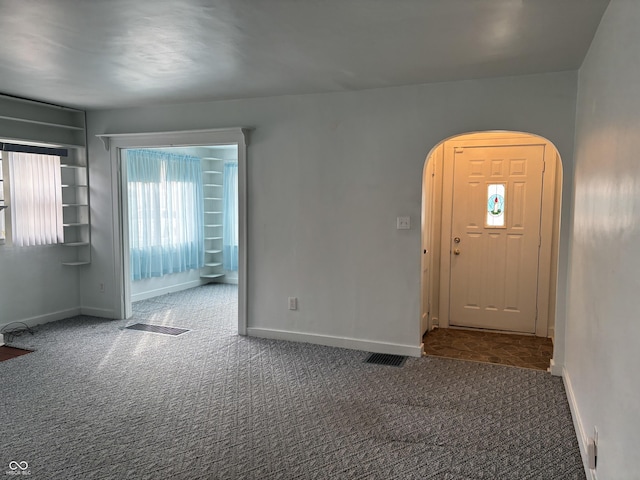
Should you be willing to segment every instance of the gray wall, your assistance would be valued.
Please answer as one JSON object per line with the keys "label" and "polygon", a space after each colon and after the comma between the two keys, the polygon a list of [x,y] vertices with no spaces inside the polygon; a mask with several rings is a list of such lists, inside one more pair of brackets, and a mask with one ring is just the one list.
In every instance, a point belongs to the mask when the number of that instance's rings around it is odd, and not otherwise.
{"label": "gray wall", "polygon": [[15,247],[0,244],[0,328],[9,323],[18,321],[33,325],[69,317],[79,313],[80,298],[79,289],[79,267],[63,266],[60,262],[69,260],[69,252],[63,246],[47,246]]}
{"label": "gray wall", "polygon": [[636,143],[640,138],[640,58],[637,53],[640,42],[640,3],[629,0],[613,0],[604,16],[579,75],[576,146],[575,197],[568,307],[565,378],[577,418],[581,438],[592,436],[594,426],[598,428],[599,446],[597,473],[600,479],[636,479],[639,475],[637,453],[640,442],[640,332],[640,165]]}
{"label": "gray wall", "polygon": [[[112,288],[115,274],[110,157],[95,134],[183,130],[237,126],[254,127],[248,152],[248,327],[312,335],[316,338],[347,338],[415,348],[420,345],[420,221],[422,172],[427,154],[440,141],[455,134],[480,130],[503,129],[536,133],[553,141],[562,156],[567,183],[572,177],[576,82],[575,71],[552,74],[455,82],[354,92],[280,97],[88,112],[89,155],[92,192],[93,264],[82,273],[82,305],[101,315],[113,314],[119,300]],[[560,284],[565,286],[567,227],[563,230]],[[394,224],[398,215],[411,215],[412,230],[397,231]],[[299,297],[299,311],[287,311],[287,296]],[[570,205],[570,188],[564,188],[565,205]],[[560,325],[563,320],[564,304],[560,301]],[[99,292],[99,283],[106,283],[105,294]],[[564,211],[563,222],[569,219],[569,211]]]}

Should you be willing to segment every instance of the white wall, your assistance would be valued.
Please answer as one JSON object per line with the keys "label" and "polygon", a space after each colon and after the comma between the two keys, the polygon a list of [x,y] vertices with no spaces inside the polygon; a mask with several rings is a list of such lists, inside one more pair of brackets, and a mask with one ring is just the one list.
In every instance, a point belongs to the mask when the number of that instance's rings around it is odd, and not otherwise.
{"label": "white wall", "polygon": [[[539,134],[554,142],[562,156],[565,170],[565,205],[570,205],[575,110],[576,72],[444,83],[354,92],[293,96],[88,112],[93,216],[93,262],[82,278],[82,304],[111,315],[119,301],[112,289],[114,278],[111,197],[111,167],[109,156],[95,134],[181,130],[238,126],[255,127],[248,150],[248,327],[314,335],[317,342],[333,338],[351,338],[420,351],[420,229],[422,172],[426,155],[440,141],[455,134],[479,130],[505,129]],[[398,231],[394,226],[398,215],[411,215],[412,230]],[[287,311],[287,296],[299,297],[299,311]],[[561,258],[561,286],[565,285],[566,253]],[[106,283],[106,293],[99,293],[98,283]],[[565,226],[561,248],[566,247],[567,230]],[[562,302],[558,319],[565,317]],[[349,346],[372,346],[354,343]]]}
{"label": "white wall", "polygon": [[0,328],[9,323],[19,321],[34,325],[79,314],[79,267],[63,266],[61,261],[68,261],[70,252],[61,246],[14,247],[0,244]]}
{"label": "white wall", "polygon": [[629,0],[612,0],[604,16],[579,75],[576,144],[575,197],[568,307],[565,378],[570,388],[570,399],[579,418],[579,426],[584,436],[591,436],[595,425],[599,433],[598,479],[639,479],[640,471],[637,457],[640,440],[640,323],[640,167],[637,142],[640,138],[640,27],[640,3]]}

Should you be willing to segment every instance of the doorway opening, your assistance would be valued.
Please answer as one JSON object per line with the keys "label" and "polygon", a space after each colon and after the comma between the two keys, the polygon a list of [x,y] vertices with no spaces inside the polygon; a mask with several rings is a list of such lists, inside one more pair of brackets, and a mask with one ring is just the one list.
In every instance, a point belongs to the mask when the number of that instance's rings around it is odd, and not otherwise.
{"label": "doorway opening", "polygon": [[420,331],[422,335],[436,328],[480,331],[532,336],[553,339],[554,335],[562,178],[561,158],[552,142],[533,134],[504,131],[492,131],[459,135],[442,141],[427,156],[423,173],[422,218],[421,301]]}
{"label": "doorway opening", "polygon": [[[246,199],[246,149],[248,142],[248,130],[240,128],[191,131],[98,135],[111,155],[112,168],[119,173],[112,176],[114,196],[114,239],[117,266],[115,291],[119,294],[115,310],[119,318],[130,318],[133,314],[132,299],[141,300],[152,297],[155,293],[162,294],[180,290],[184,287],[224,282],[237,285],[237,334],[246,335],[247,322]],[[181,169],[188,161],[173,163],[170,157],[163,168],[178,170],[168,182],[164,172],[159,175],[164,181],[164,190],[171,189],[180,197],[175,203],[160,209],[158,215],[164,218],[159,236],[181,238],[178,249],[170,239],[168,277],[178,278],[178,285],[165,285],[164,264],[154,263],[149,272],[133,273],[132,263],[154,262],[153,256],[146,257],[144,252],[133,252],[130,234],[137,235],[138,222],[130,220],[130,213],[140,208],[144,211],[150,206],[143,190],[150,187],[149,177],[155,180],[159,176],[143,170],[140,177],[146,185],[136,185],[136,181],[129,183],[129,153],[140,151],[155,155],[186,157],[198,166],[187,173]],[[200,234],[200,240],[192,244],[184,241],[181,223]],[[225,178],[235,180],[235,193],[227,192],[228,199],[225,203]],[[185,198],[190,197],[193,189],[200,189],[200,201],[189,205]],[[135,275],[147,281],[147,285],[134,285]],[[130,212],[129,203],[138,204]],[[179,219],[178,223],[167,223],[173,219]],[[227,221],[234,227],[227,226],[225,236],[225,225]],[[176,258],[184,253],[187,259]],[[166,198],[166,191],[158,196]],[[192,252],[200,247],[203,252]],[[225,213],[225,207],[232,207]]]}
{"label": "doorway opening", "polygon": [[214,145],[208,146],[121,149],[121,161],[126,187],[122,190],[123,204],[127,206],[127,225],[129,246],[130,298],[135,302],[212,283],[238,284],[238,194],[237,183],[238,152],[237,145]]}

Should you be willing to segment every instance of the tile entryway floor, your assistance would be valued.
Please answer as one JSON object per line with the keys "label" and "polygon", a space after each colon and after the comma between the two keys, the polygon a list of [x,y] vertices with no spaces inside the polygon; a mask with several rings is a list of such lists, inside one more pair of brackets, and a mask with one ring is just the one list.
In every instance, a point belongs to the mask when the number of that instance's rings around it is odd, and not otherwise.
{"label": "tile entryway floor", "polygon": [[4,346],[0,346],[0,361],[5,361],[25,354],[32,353],[32,351],[3,345]]}
{"label": "tile entryway floor", "polygon": [[553,352],[553,345],[551,339],[531,336],[497,333],[480,331],[460,330],[447,328],[433,330],[427,333],[423,338],[425,354],[429,355],[507,365],[543,370],[548,369]]}

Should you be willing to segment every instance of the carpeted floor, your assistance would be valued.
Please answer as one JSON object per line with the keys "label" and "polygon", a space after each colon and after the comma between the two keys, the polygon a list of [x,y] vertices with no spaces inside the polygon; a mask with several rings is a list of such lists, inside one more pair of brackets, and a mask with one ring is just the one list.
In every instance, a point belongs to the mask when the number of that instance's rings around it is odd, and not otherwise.
{"label": "carpeted floor", "polygon": [[[35,349],[33,353],[0,363],[1,406],[0,471],[12,462],[27,462],[31,479],[261,479],[434,479],[457,480],[486,479],[585,479],[562,380],[544,372],[433,357],[409,358],[401,368],[362,363],[368,353],[299,343],[236,336],[236,287],[225,285],[211,285],[134,304],[135,317],[128,321],[111,321],[90,317],[79,317],[38,327],[34,336],[18,337],[16,346]],[[186,328],[193,331],[174,337],[122,328],[137,321]]]}
{"label": "carpeted floor", "polygon": [[431,330],[423,338],[425,354],[430,355],[515,366],[546,371],[549,367],[553,352],[553,344],[551,339],[540,337],[446,328]]}

